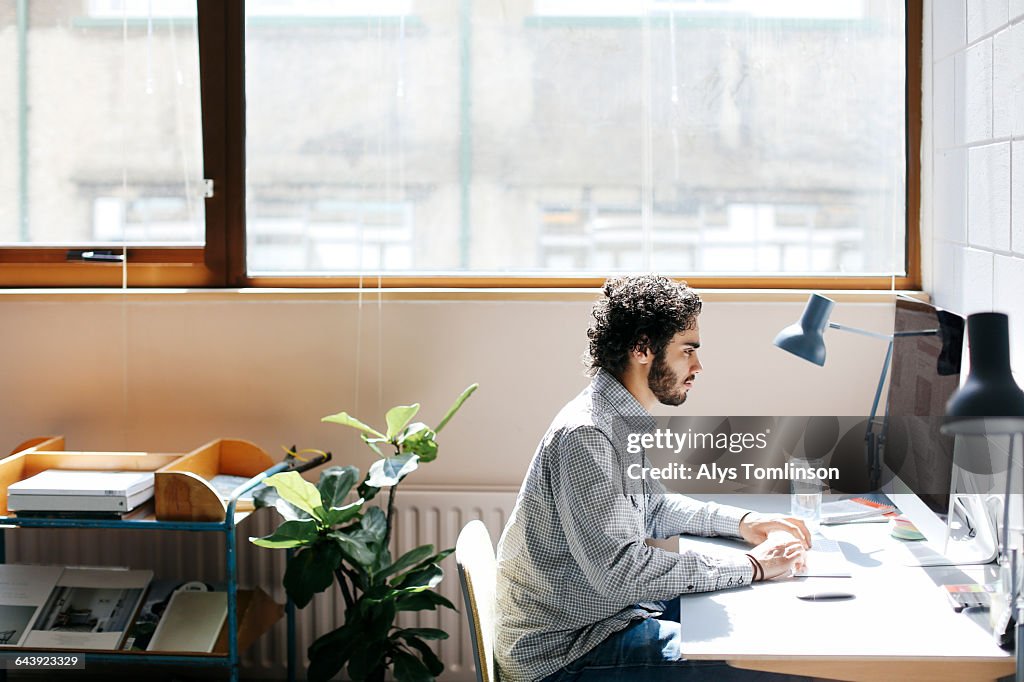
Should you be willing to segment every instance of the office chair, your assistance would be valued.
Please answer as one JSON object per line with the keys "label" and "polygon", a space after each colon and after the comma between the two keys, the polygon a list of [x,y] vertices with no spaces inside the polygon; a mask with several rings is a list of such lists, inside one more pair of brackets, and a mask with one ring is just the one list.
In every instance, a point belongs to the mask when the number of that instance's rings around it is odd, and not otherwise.
{"label": "office chair", "polygon": [[496,562],[494,550],[488,530],[480,520],[474,520],[467,524],[459,534],[456,545],[455,554],[472,640],[477,682],[498,682],[494,657],[496,580]]}

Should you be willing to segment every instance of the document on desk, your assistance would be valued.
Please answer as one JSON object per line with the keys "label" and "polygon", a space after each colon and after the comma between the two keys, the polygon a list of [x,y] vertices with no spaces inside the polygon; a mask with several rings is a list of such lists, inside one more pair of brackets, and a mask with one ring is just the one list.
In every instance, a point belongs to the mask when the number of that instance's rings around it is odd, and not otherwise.
{"label": "document on desk", "polygon": [[812,538],[812,547],[804,553],[804,567],[795,574],[804,577],[852,577],[851,565],[843,553],[840,543],[816,533]]}

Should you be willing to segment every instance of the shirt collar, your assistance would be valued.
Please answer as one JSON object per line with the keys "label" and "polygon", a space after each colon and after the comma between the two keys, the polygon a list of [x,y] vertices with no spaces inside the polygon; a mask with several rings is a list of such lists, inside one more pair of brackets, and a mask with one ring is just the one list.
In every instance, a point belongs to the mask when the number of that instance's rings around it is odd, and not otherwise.
{"label": "shirt collar", "polygon": [[622,417],[641,419],[640,425],[654,429],[657,423],[655,419],[624,386],[614,375],[600,367],[591,382],[592,389],[601,394],[616,410]]}

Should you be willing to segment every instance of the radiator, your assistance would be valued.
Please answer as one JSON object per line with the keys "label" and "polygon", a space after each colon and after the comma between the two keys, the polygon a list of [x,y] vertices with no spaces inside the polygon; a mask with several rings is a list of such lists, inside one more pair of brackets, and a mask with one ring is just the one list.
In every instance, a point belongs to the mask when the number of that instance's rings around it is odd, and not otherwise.
{"label": "radiator", "polygon": [[[142,531],[16,529],[6,533],[8,563],[127,567],[153,570],[155,577],[223,583],[226,563],[222,533]],[[495,544],[514,505],[516,493],[508,490],[482,491],[424,489],[408,490],[400,488],[396,501],[397,518],[393,532],[394,556],[422,544],[433,544],[438,550],[454,546],[460,529],[474,518],[485,522]],[[472,646],[454,559],[452,555],[443,562],[445,577],[437,590],[458,607],[459,613],[445,610],[400,614],[398,624],[403,627],[438,627],[449,633],[449,639],[435,643],[435,651],[447,667],[441,678],[446,682],[468,682],[475,679]],[[284,551],[257,548],[246,541],[249,536],[269,535],[281,519],[271,510],[262,510],[243,522],[238,532],[239,587],[259,586],[283,604],[285,597],[281,582],[284,571]],[[302,679],[307,648],[317,637],[342,624],[344,601],[337,588],[316,596],[306,608],[298,611],[296,657]],[[242,678],[280,681],[286,678],[286,627],[283,619],[242,656]]]}

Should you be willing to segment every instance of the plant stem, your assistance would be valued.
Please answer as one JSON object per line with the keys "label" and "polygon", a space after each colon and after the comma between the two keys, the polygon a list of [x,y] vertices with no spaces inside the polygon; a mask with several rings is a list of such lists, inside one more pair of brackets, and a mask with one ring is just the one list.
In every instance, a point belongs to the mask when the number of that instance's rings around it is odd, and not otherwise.
{"label": "plant stem", "polygon": [[[400,480],[389,488],[388,501],[388,505],[386,517],[386,531],[383,546],[388,549],[390,540],[392,529],[392,522],[394,510],[394,502],[397,489]],[[396,456],[401,455],[401,449],[396,444],[395,451]]]}
{"label": "plant stem", "polygon": [[341,569],[334,569],[335,577],[341,588],[345,603],[347,608],[351,608],[354,603],[346,578]]}
{"label": "plant stem", "polygon": [[395,499],[398,483],[390,487],[387,513],[386,518],[386,532],[383,544],[385,548],[389,547],[392,528],[392,521],[394,510]]}

